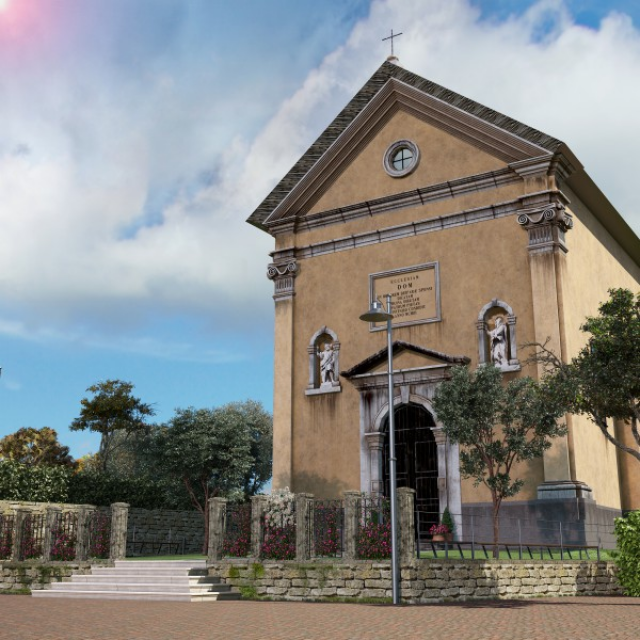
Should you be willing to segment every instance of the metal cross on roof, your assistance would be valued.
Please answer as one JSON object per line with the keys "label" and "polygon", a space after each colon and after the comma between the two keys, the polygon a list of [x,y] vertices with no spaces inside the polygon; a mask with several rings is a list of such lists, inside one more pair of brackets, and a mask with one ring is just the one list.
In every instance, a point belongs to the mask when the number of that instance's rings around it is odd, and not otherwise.
{"label": "metal cross on roof", "polygon": [[391,40],[391,56],[394,56],[394,46],[393,39],[403,34],[402,32],[395,34],[393,33],[393,29],[391,29],[391,35],[388,37],[382,39],[382,41]]}

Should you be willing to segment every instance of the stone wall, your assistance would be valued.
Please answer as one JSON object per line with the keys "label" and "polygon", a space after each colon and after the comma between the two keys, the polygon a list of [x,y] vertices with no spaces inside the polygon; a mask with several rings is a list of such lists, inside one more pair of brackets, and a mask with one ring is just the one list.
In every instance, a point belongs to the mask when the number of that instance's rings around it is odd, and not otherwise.
{"label": "stone wall", "polygon": [[88,505],[84,505],[65,503],[54,503],[36,502],[9,500],[0,500],[0,513],[12,513],[19,509],[27,509],[33,512],[38,513],[44,512],[48,506],[52,506],[61,508],[63,512],[77,512],[81,506],[90,506]]}
{"label": "stone wall", "polygon": [[[73,563],[55,562],[51,563],[31,562],[0,562],[0,591],[34,590],[45,589],[53,582],[69,579],[72,574],[90,574],[91,564],[87,562]],[[111,563],[100,563],[110,567]]]}
{"label": "stone wall", "polygon": [[[153,555],[158,553],[199,554],[203,552],[204,534],[204,515],[197,511],[151,510],[136,508],[128,508],[128,514],[126,518],[126,553],[128,557],[139,555]],[[0,513],[11,514],[21,509],[36,513],[43,513],[52,508],[59,508],[63,512],[77,512],[84,507],[95,511],[96,507],[87,505],[0,500]],[[97,507],[98,512],[108,513],[112,512],[112,507]],[[118,553],[118,557],[124,557],[124,548]]]}
{"label": "stone wall", "polygon": [[[165,543],[161,550],[163,554],[176,552],[180,554],[202,553],[204,540],[204,517],[199,511],[148,510],[136,508],[129,508],[127,536],[127,557],[139,555],[153,555],[158,548],[158,544]],[[141,542],[145,543],[143,548]]]}
{"label": "stone wall", "polygon": [[[562,542],[566,545],[582,545],[599,546],[606,549],[614,549],[617,543],[614,531],[614,519],[621,516],[621,511],[600,506],[593,499],[580,498],[546,499],[523,501],[506,501],[502,504],[500,512],[500,532],[501,540],[515,542],[521,539],[525,542],[537,542],[558,545]],[[493,539],[493,521],[491,504],[463,504],[462,513],[463,531],[459,532],[465,540],[482,540],[487,541]]]}
{"label": "stone wall", "polygon": [[[496,598],[510,599],[580,595],[623,595],[615,575],[615,564],[607,562],[519,561],[421,560],[401,566],[401,597],[403,602],[413,604],[457,600]],[[304,563],[287,562],[269,563],[255,563],[231,560],[209,564],[209,575],[219,577],[246,597],[261,597],[279,600],[315,600],[362,599],[388,601],[392,597],[390,563],[365,561]]]}

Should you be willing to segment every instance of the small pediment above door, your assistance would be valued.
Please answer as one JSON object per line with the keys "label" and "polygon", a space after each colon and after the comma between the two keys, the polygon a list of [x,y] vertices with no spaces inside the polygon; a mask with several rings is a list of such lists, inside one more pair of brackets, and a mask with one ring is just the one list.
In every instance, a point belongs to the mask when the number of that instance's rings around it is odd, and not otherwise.
{"label": "small pediment above door", "polygon": [[[443,376],[442,370],[454,365],[465,365],[470,363],[470,358],[462,355],[451,355],[403,341],[397,340],[393,342],[392,348],[394,363],[394,377],[399,377],[398,383],[423,381],[425,377]],[[387,374],[388,349],[386,347],[368,357],[346,371],[342,371],[340,375],[355,384],[357,380],[381,378],[385,378]]]}

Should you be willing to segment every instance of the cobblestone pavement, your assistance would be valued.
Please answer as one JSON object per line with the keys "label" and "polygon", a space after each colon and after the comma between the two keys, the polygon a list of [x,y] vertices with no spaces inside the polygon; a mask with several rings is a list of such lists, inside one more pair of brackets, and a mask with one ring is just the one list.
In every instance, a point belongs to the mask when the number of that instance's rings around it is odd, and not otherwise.
{"label": "cobblestone pavement", "polygon": [[1,637],[5,640],[196,640],[238,639],[245,640],[411,640],[415,639],[488,640],[635,640],[639,637],[640,599],[613,597],[542,599],[523,601],[490,601],[435,605],[407,606],[235,601],[214,603],[166,603],[123,601],[36,599],[25,596],[0,596]]}

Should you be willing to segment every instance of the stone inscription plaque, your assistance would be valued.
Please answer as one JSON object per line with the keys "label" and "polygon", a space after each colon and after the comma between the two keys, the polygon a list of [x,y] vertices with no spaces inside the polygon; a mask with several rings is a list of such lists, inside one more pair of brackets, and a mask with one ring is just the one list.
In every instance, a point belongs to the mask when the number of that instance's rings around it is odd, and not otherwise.
{"label": "stone inscription plaque", "polygon": [[[386,295],[391,294],[393,321],[393,326],[402,326],[440,320],[439,280],[438,263],[429,263],[370,275],[370,294],[371,300],[379,299],[386,307]],[[371,323],[372,330],[382,329],[386,327],[386,323]]]}

